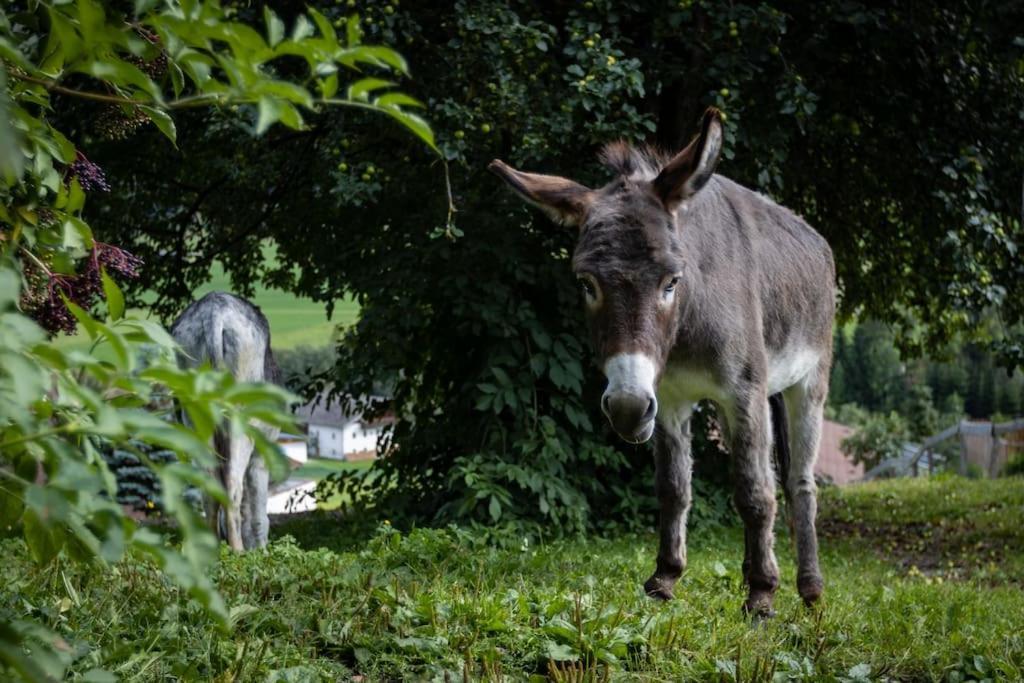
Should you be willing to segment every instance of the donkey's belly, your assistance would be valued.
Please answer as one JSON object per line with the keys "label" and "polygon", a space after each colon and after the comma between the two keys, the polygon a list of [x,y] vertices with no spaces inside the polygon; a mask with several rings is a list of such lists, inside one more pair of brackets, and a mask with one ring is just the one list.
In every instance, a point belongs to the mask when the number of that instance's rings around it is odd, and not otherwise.
{"label": "donkey's belly", "polygon": [[657,392],[659,411],[665,411],[666,415],[689,407],[701,400],[707,399],[722,403],[726,396],[724,389],[709,370],[685,365],[669,363],[663,374]]}
{"label": "donkey's belly", "polygon": [[[659,409],[673,413],[705,399],[714,401],[727,408],[729,404],[729,393],[709,369],[670,362],[663,374],[657,392]],[[817,368],[821,353],[805,348],[785,349],[768,360],[768,395],[778,393],[801,381]]]}
{"label": "donkey's belly", "polygon": [[821,356],[820,352],[805,348],[786,349],[769,360],[768,381],[768,394],[774,394],[780,392],[792,386],[808,376],[817,366]]}

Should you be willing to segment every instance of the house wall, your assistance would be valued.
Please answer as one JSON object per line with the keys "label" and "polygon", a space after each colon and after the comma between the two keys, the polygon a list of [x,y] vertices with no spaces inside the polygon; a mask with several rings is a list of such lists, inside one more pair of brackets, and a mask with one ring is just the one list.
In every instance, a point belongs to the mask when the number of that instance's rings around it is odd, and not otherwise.
{"label": "house wall", "polygon": [[824,419],[823,423],[818,458],[815,468],[815,474],[827,476],[837,485],[843,485],[862,479],[864,475],[863,465],[854,463],[841,450],[841,442],[853,433],[853,429],[839,423]]}
{"label": "house wall", "polygon": [[347,459],[366,459],[365,453],[375,453],[377,444],[378,432],[379,430],[373,427],[364,427],[356,422],[347,426],[345,430],[345,451]]}
{"label": "house wall", "polygon": [[372,459],[376,457],[377,442],[380,432],[379,428],[373,427],[364,428],[357,422],[353,422],[342,428],[319,425],[309,425],[308,430],[310,441],[315,443],[318,457],[342,460],[359,460]]}
{"label": "house wall", "polygon": [[[999,476],[1009,459],[1019,452],[1024,452],[1024,432],[1012,432],[1001,435],[998,443],[993,454],[993,438],[991,434],[979,433],[969,433],[961,435],[961,445],[967,464],[975,466],[988,477],[994,477]],[[991,429],[991,423],[986,421],[970,421],[966,424],[984,429]]]}
{"label": "house wall", "polygon": [[324,458],[338,459],[340,460],[344,459],[345,448],[344,441],[344,430],[335,427],[316,425],[309,425],[309,436],[316,444],[318,456]]}

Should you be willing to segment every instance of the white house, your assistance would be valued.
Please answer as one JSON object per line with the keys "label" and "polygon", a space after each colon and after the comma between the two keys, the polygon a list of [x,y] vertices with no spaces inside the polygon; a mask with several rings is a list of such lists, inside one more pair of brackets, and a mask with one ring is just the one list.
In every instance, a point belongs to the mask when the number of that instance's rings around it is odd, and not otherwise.
{"label": "white house", "polygon": [[327,399],[329,395],[325,392],[320,394],[309,403],[297,409],[295,413],[299,421],[306,423],[310,456],[342,460],[363,460],[376,458],[378,442],[384,428],[393,423],[393,417],[387,416],[370,421],[364,418],[356,406],[356,401],[342,398]]}
{"label": "white house", "polygon": [[[289,477],[286,481],[271,484],[268,493],[268,514],[274,514],[301,512],[315,509],[316,501],[313,495],[317,482]],[[308,462],[308,450],[305,436],[282,433],[276,443],[287,460],[288,467],[293,470]]]}

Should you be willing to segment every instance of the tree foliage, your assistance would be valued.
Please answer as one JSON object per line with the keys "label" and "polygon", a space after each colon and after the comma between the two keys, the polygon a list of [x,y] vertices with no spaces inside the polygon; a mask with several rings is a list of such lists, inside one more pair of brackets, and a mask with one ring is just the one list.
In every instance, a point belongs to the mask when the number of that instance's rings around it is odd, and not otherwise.
{"label": "tree foliage", "polygon": [[866,471],[883,461],[901,456],[905,445],[911,436],[905,419],[896,412],[885,414],[868,414],[860,423],[856,432],[842,441],[841,450],[856,463],[863,464]]}
{"label": "tree foliage", "polygon": [[[155,147],[146,135],[97,147],[97,154],[120,189],[94,209],[124,241],[159,266],[145,271],[140,286],[160,292],[157,310],[170,315],[221,259],[242,293],[257,280],[329,303],[348,292],[360,299],[363,317],[342,343],[333,380],[359,391],[379,382],[395,387],[394,405],[402,420],[393,435],[395,449],[370,493],[375,501],[437,519],[531,519],[551,529],[576,529],[641,508],[635,483],[649,480],[645,451],[609,449],[595,409],[599,378],[588,362],[567,255],[575,238],[519,206],[483,171],[491,157],[597,184],[606,177],[592,160],[600,145],[618,137],[679,148],[708,104],[727,114],[723,172],[797,209],[828,238],[836,254],[843,310],[894,324],[898,343],[907,352],[936,347],[955,334],[981,334],[1012,359],[1019,337],[989,337],[977,322],[985,311],[996,310],[1009,328],[1023,316],[1019,169],[1024,166],[1022,9],[1017,4],[896,2],[881,6],[835,0],[813,3],[609,2],[524,4],[501,0],[393,4],[382,0],[359,0],[365,34],[402,47],[418,67],[415,91],[431,110],[458,209],[454,226],[448,223],[441,168],[427,153],[356,111],[342,110],[308,118],[304,131],[275,131],[253,145],[245,128],[205,115],[179,119],[179,150]],[[276,241],[280,266],[264,263],[260,245]]]}
{"label": "tree foliage", "polygon": [[[178,139],[174,111],[218,107],[256,136],[278,121],[293,129],[303,128],[303,115],[333,104],[385,113],[432,147],[430,127],[408,109],[419,103],[371,75],[405,74],[405,60],[388,48],[361,44],[357,22],[330,22],[313,9],[295,18],[289,27],[274,13],[265,9],[257,28],[232,20],[217,1],[139,1],[130,13],[94,0],[47,3],[29,0],[0,7],[0,511],[0,530],[21,535],[34,562],[50,566],[59,555],[103,570],[127,556],[150,563],[206,611],[220,629],[229,628],[229,613],[210,576],[218,542],[184,493],[193,487],[228,504],[223,489],[208,472],[216,463],[209,446],[216,426],[253,439],[273,476],[284,474],[284,460],[255,424],[256,420],[287,429],[289,393],[277,387],[236,382],[230,374],[209,369],[179,369],[178,348],[160,324],[126,316],[126,299],[111,274],[136,276],[142,263],[122,249],[97,240],[84,213],[88,196],[111,189],[104,172],[82,152],[93,140],[77,126],[78,102],[100,110],[106,134],[129,136],[152,125],[163,146]],[[54,622],[30,604],[0,603],[0,671],[33,680],[59,680],[79,652],[62,639]],[[101,453],[111,450],[131,453],[156,473],[165,513],[178,525],[180,543],[169,544],[164,536],[131,520],[118,504],[116,479]],[[60,343],[52,334],[81,327],[90,341],[86,348]],[[172,403],[189,417],[190,428],[179,424],[171,415]],[[102,317],[88,311],[99,297],[107,301]],[[106,680],[110,672],[91,671],[87,678]],[[99,219],[97,232],[106,236],[106,221]]]}
{"label": "tree foliage", "polygon": [[1012,373],[998,366],[998,357],[978,344],[950,345],[934,356],[902,360],[896,350],[896,338],[888,327],[876,321],[865,321],[836,331],[829,403],[834,410],[848,404],[855,404],[868,411],[881,413],[895,411],[906,417],[914,438],[923,438],[967,416],[978,419],[990,419],[994,415],[1020,415],[1024,409],[1024,373],[1019,369]]}

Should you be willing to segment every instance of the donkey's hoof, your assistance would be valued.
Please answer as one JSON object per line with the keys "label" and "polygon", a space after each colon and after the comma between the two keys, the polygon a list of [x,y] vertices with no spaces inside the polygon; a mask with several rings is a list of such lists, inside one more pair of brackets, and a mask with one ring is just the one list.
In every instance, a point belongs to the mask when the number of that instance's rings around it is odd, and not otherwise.
{"label": "donkey's hoof", "polygon": [[645,592],[648,596],[657,600],[666,601],[674,599],[673,587],[675,583],[675,578],[661,577],[654,575],[645,582],[644,587]]}
{"label": "donkey's hoof", "polygon": [[798,591],[806,606],[810,607],[814,605],[824,592],[824,583],[820,576],[798,577]]}
{"label": "donkey's hoof", "polygon": [[756,591],[758,592],[751,592],[743,607],[743,612],[752,619],[753,623],[757,624],[772,618],[777,614],[773,608],[773,593]]}

